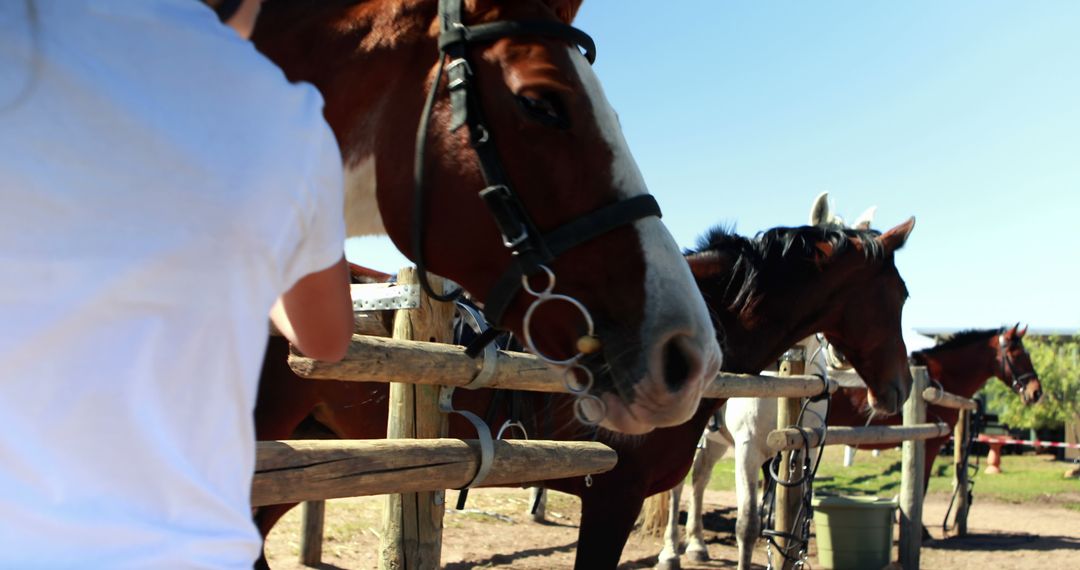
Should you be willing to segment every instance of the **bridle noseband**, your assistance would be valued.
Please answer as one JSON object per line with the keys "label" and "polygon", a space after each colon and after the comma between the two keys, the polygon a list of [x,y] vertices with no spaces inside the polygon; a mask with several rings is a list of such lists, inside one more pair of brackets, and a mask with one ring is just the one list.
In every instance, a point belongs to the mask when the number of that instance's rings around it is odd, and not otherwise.
{"label": "bridle noseband", "polygon": [[1016,370],[1016,365],[1008,350],[1016,342],[1012,340],[1006,341],[1005,333],[1000,333],[998,339],[998,360],[1003,372],[1008,376],[1013,390],[1018,393],[1022,393],[1031,381],[1037,379],[1037,374],[1032,371],[1017,375]]}
{"label": "bridle noseband", "polygon": [[[651,195],[642,195],[612,203],[573,220],[547,233],[540,233],[507,177],[482,111],[467,53],[469,46],[516,36],[536,36],[564,40],[584,50],[584,55],[591,64],[595,59],[595,43],[585,32],[563,23],[550,21],[500,21],[470,26],[464,25],[461,0],[439,0],[440,35],[438,40],[439,58],[435,79],[428,93],[419,123],[414,161],[414,183],[412,227],[412,252],[421,286],[430,297],[444,301],[455,299],[460,293],[436,294],[427,281],[423,250],[425,227],[424,159],[431,112],[445,71],[452,111],[450,131],[467,126],[471,145],[477,155],[485,186],[478,194],[488,208],[502,237],[503,243],[512,255],[512,262],[485,297],[484,313],[494,329],[500,327],[506,311],[523,288],[535,298],[527,311],[523,325],[523,336],[530,350],[546,362],[567,367],[567,389],[579,397],[575,411],[584,423],[597,424],[605,413],[603,402],[588,392],[593,382],[591,373],[579,361],[586,355],[578,347],[576,355],[568,359],[555,359],[542,354],[532,342],[531,317],[542,303],[554,301],[570,303],[583,315],[589,337],[593,334],[593,320],[586,307],[576,299],[555,293],[555,273],[547,266],[563,253],[610,231],[648,217],[661,215],[658,204]],[[544,288],[529,287],[528,278],[542,273],[547,279]],[[577,382],[573,372],[576,368],[585,375],[585,382]],[[479,353],[479,348],[475,342],[469,353]]]}

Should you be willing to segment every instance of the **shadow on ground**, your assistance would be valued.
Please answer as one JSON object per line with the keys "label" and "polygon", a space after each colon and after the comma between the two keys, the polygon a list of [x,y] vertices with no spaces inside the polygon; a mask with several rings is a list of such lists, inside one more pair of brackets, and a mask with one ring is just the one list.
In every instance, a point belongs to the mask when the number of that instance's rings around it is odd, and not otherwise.
{"label": "shadow on ground", "polygon": [[576,541],[564,545],[523,550],[509,554],[496,554],[486,559],[449,563],[442,567],[446,570],[461,570],[498,565],[511,565],[515,562],[533,557],[543,557],[558,553],[573,553],[576,548]]}
{"label": "shadow on ground", "polygon": [[924,548],[948,551],[1046,551],[1070,549],[1080,550],[1080,539],[1074,537],[1060,536],[1044,536],[1021,533],[986,533],[984,534],[969,534],[964,537],[955,537],[943,540],[930,540],[923,543]]}
{"label": "shadow on ground", "polygon": [[[703,516],[703,527],[706,532],[705,537],[707,545],[722,545],[730,547],[737,547],[734,534],[738,510],[734,507],[719,507],[706,512]],[[655,567],[658,561],[657,555],[631,560],[626,560],[619,564],[619,570],[637,570]],[[732,568],[737,567],[737,562],[733,560],[713,560],[708,563],[710,568]],[[685,528],[687,517],[686,511],[680,511],[679,522],[683,528],[680,532]]]}

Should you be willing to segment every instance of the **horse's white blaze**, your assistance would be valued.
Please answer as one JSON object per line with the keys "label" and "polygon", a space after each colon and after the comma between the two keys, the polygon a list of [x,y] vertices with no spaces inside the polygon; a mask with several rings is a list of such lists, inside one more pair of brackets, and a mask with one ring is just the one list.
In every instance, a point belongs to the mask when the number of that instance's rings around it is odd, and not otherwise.
{"label": "horse's white blaze", "polygon": [[[648,343],[666,340],[673,332],[688,335],[699,348],[705,361],[704,371],[715,371],[722,360],[714,329],[703,300],[695,284],[690,270],[675,241],[665,226],[657,218],[647,218],[635,222],[646,264],[646,297],[644,310],[645,316],[641,336],[647,350],[655,348]],[[580,53],[572,53],[571,58],[593,107],[599,131],[611,150],[613,158],[612,169],[613,183],[623,199],[648,193],[645,181],[632,156],[621,130],[617,115],[605,97],[599,81],[592,68]],[[655,378],[662,378],[662,370],[644,371]],[[678,323],[679,330],[672,331],[672,323]],[[659,366],[659,358],[653,358],[653,366]]]}
{"label": "horse's white blaze", "polygon": [[375,160],[373,155],[368,155],[349,160],[345,170],[345,217],[347,236],[352,237],[374,235],[382,235],[386,233],[377,204],[376,191]]}

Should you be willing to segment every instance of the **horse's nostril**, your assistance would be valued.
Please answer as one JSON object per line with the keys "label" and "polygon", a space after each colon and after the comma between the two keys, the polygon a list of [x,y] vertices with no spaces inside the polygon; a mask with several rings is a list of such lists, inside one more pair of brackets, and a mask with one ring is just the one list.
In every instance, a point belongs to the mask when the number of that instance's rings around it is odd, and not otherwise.
{"label": "horse's nostril", "polygon": [[670,391],[676,392],[682,389],[686,383],[690,375],[691,365],[689,359],[680,343],[673,339],[667,342],[663,351],[663,361],[664,381]]}

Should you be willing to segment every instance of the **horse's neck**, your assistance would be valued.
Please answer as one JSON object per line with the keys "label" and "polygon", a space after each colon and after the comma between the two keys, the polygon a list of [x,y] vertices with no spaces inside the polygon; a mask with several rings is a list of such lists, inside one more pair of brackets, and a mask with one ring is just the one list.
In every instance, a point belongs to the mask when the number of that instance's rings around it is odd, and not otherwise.
{"label": "horse's neck", "polygon": [[346,226],[350,236],[386,234],[376,197],[376,190],[380,180],[389,188],[400,187],[386,180],[408,180],[408,173],[395,170],[409,168],[410,162],[400,160],[404,156],[411,156],[415,138],[415,123],[423,103],[427,75],[436,60],[435,42],[427,31],[435,16],[435,3],[415,0],[377,0],[325,2],[313,7],[311,2],[295,0],[269,3],[262,10],[255,36],[256,45],[285,71],[290,80],[311,82],[321,91],[325,101],[324,114],[334,130],[343,155],[346,189]]}
{"label": "horse's neck", "polygon": [[[429,37],[428,28],[434,18],[435,6],[431,1],[374,0],[327,2],[313,8],[310,2],[295,0],[266,4],[262,10],[255,36],[256,46],[283,68],[290,80],[310,82],[320,89],[325,99],[325,114],[333,127],[350,131],[336,133],[341,144],[346,166],[374,152],[376,136],[380,123],[410,119],[411,123],[400,123],[395,126],[412,137],[415,128],[400,128],[404,124],[414,124],[423,100],[426,77],[436,59],[434,38]],[[417,65],[419,50],[425,50],[423,61],[430,61],[432,65]]]}
{"label": "horse's neck", "polygon": [[822,330],[824,320],[816,302],[801,302],[800,295],[787,295],[779,293],[767,296],[749,310],[740,312],[721,312],[720,318],[724,333],[725,358],[723,369],[728,372],[754,374],[764,369],[788,349],[811,334]]}
{"label": "horse's neck", "polygon": [[986,343],[972,343],[972,344],[945,350],[926,353],[922,353],[922,358],[926,363],[930,376],[941,384],[945,390],[963,397],[972,397],[991,377],[996,375],[996,352]]}

